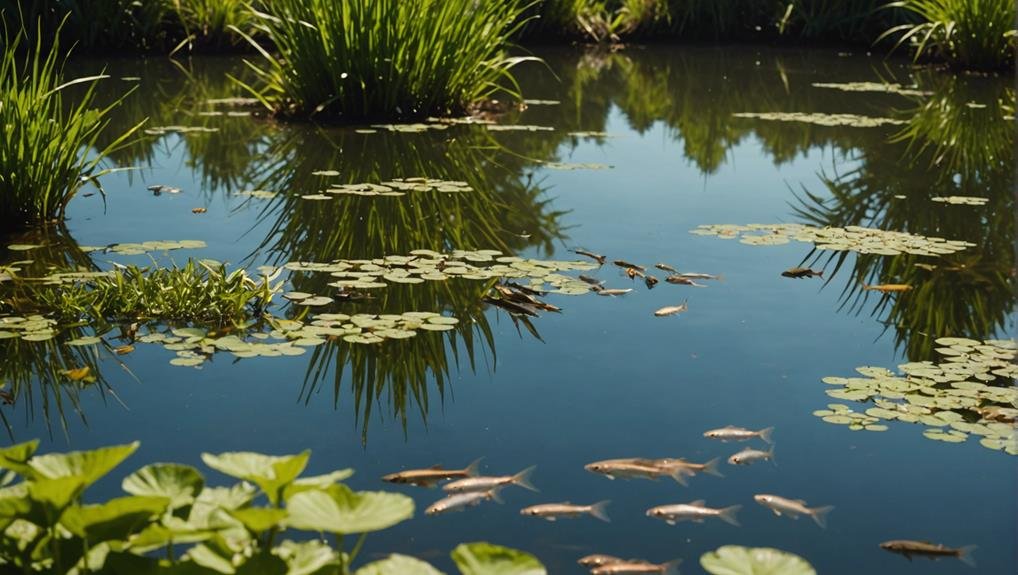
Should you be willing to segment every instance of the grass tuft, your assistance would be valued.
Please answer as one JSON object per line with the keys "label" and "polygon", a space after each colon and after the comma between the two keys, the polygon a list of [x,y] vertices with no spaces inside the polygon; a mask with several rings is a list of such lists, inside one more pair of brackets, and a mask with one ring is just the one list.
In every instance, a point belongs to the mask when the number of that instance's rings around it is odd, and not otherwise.
{"label": "grass tuft", "polygon": [[925,21],[917,24],[905,24],[889,29],[883,36],[899,35],[898,45],[909,44],[913,47],[916,59],[925,58],[942,59],[955,66],[978,69],[997,69],[1007,67],[1014,62],[1016,39],[1015,23],[1016,9],[1014,0],[902,0],[888,5],[888,7],[905,9],[916,14]]}

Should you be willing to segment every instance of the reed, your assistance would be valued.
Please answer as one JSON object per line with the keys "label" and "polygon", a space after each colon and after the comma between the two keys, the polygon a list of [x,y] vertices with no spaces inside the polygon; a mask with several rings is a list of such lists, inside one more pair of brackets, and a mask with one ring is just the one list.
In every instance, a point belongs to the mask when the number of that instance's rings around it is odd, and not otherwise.
{"label": "reed", "polygon": [[1015,57],[1016,37],[1015,23],[1016,7],[1012,0],[902,0],[888,5],[890,7],[904,9],[921,17],[923,21],[915,24],[904,24],[890,28],[882,36],[898,36],[897,47],[907,43],[913,48],[915,59],[932,58],[944,60],[953,66],[978,69],[1000,69],[1012,65]]}

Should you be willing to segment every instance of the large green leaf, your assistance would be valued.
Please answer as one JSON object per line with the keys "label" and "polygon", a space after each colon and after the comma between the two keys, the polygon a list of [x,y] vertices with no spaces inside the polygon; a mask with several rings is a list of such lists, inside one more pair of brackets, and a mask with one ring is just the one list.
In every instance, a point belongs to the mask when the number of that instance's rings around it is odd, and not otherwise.
{"label": "large green leaf", "polygon": [[165,511],[169,502],[165,497],[128,496],[112,499],[102,504],[92,505],[71,506],[64,511],[59,523],[76,536],[86,539],[90,545],[112,540],[122,540],[138,530],[152,519]]}
{"label": "large green leaf", "polygon": [[217,531],[214,529],[194,527],[178,519],[172,517],[166,521],[169,525],[151,524],[130,538],[128,542],[132,550],[145,552],[164,547],[171,544],[185,544],[202,542],[214,537]]}
{"label": "large green leaf", "polygon": [[30,482],[28,488],[29,499],[31,503],[31,509],[27,518],[38,525],[43,526],[55,525],[63,509],[75,501],[85,489],[85,481],[83,477],[76,476],[51,479],[38,479]]}
{"label": "large green leaf", "polygon": [[344,485],[338,484],[326,490],[310,490],[293,495],[286,505],[291,517],[287,520],[288,525],[298,529],[345,534],[363,533],[381,530],[392,526],[413,516],[414,504],[412,499],[404,495],[385,492],[354,492]]}
{"label": "large green leaf", "polygon": [[13,471],[26,477],[32,477],[32,469],[28,466],[28,462],[35,452],[39,444],[39,440],[33,440],[28,442],[17,444],[4,448],[0,449],[0,469],[5,469]]}
{"label": "large green leaf", "polygon": [[12,520],[16,518],[20,517],[29,512],[31,506],[28,497],[28,484],[23,482],[16,485],[0,489],[0,519]]}
{"label": "large green leaf", "polygon": [[458,545],[450,555],[463,575],[546,575],[546,570],[537,558],[525,552],[484,542],[476,542]]}
{"label": "large green leaf", "polygon": [[794,554],[773,548],[750,548],[732,545],[728,545],[702,555],[700,559],[701,566],[709,573],[713,575],[816,575],[814,568],[804,559]]}
{"label": "large green leaf", "polygon": [[170,510],[188,506],[203,489],[204,481],[202,476],[198,470],[190,466],[170,463],[156,463],[141,468],[125,478],[122,483],[122,487],[125,492],[139,496],[155,496],[168,498]]}
{"label": "large green leaf", "polygon": [[283,509],[269,508],[262,508],[247,508],[229,511],[229,514],[241,522],[252,533],[259,534],[273,528],[281,526],[287,515],[287,511]]}
{"label": "large green leaf", "polygon": [[410,556],[396,554],[392,554],[388,558],[370,563],[357,570],[355,575],[444,575],[442,572],[436,569],[428,563]]}
{"label": "large green leaf", "polygon": [[314,540],[299,543],[287,540],[283,542],[272,551],[285,561],[288,567],[287,575],[322,575],[335,573],[340,564],[340,556],[327,544]]}
{"label": "large green leaf", "polygon": [[236,575],[286,575],[288,571],[286,563],[280,558],[267,552],[262,552],[251,557],[236,569]]}
{"label": "large green leaf", "polygon": [[47,454],[33,457],[28,463],[34,472],[39,476],[52,479],[57,478],[80,477],[86,486],[90,485],[114,468],[135,451],[139,445],[138,441],[131,444],[107,447],[89,451]]}
{"label": "large green leaf", "polygon": [[351,469],[341,469],[322,475],[298,478],[291,484],[285,488],[284,495],[284,499],[287,500],[295,494],[312,489],[326,489],[338,482],[348,478],[355,472]]}
{"label": "large green leaf", "polygon": [[199,544],[191,548],[186,554],[186,558],[195,563],[202,566],[220,573],[230,575],[234,574],[236,570],[231,561],[232,557],[225,556],[213,548],[203,544]]}
{"label": "large green leaf", "polygon": [[278,503],[283,489],[297,478],[306,466],[311,451],[305,451],[299,454],[288,456],[272,456],[250,452],[229,452],[216,455],[207,453],[202,453],[202,460],[210,467],[225,474],[254,483],[259,486],[273,504]]}

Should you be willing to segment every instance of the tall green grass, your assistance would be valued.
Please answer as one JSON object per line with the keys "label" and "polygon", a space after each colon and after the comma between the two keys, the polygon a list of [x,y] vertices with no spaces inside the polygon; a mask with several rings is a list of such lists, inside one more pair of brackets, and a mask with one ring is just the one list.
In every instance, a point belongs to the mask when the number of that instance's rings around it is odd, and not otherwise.
{"label": "tall green grass", "polygon": [[185,38],[176,47],[186,46],[192,49],[215,49],[219,50],[236,48],[246,45],[242,37],[236,30],[251,32],[251,27],[254,22],[254,15],[250,8],[251,3],[247,0],[162,0],[170,5],[185,33]]}
{"label": "tall green grass", "polygon": [[[110,171],[103,167],[103,157],[125,144],[140,124],[116,136],[100,148],[95,145],[108,126],[110,113],[121,101],[121,97],[105,107],[94,108],[96,84],[107,76],[99,75],[63,81],[65,58],[59,55],[58,41],[44,49],[41,34],[34,45],[26,48],[28,56],[19,55],[25,36],[21,32],[11,39],[5,32],[4,41],[5,48],[0,64],[0,149],[0,228],[15,228],[62,219],[68,202],[85,183],[98,183],[98,178]],[[75,85],[87,85],[87,89],[73,103],[64,101],[64,89]]]}
{"label": "tall green grass", "polygon": [[516,0],[274,0],[271,4],[272,15],[259,12],[257,28],[276,49],[272,54],[251,40],[262,56],[258,63],[251,63],[259,78],[249,90],[278,116],[308,119],[351,121],[378,119],[406,119],[461,112],[470,105],[504,90],[514,93],[517,87],[510,68],[528,58],[510,57],[505,52],[509,38],[525,23],[520,17],[527,6]]}
{"label": "tall green grass", "polygon": [[989,69],[1004,68],[1014,63],[1016,40],[1015,22],[1016,8],[1014,0],[902,0],[888,5],[915,13],[925,21],[917,24],[905,24],[891,28],[884,35],[899,35],[898,45],[909,43],[914,49],[916,59],[927,57],[942,59],[953,65],[966,68]]}

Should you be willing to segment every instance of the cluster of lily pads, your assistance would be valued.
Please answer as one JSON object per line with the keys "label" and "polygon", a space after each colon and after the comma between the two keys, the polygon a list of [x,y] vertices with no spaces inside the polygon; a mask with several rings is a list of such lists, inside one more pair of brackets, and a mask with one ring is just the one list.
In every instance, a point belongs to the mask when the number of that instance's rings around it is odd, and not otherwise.
{"label": "cluster of lily pads", "polygon": [[941,197],[940,196],[931,198],[931,201],[956,205],[960,205],[981,206],[985,205],[989,202],[989,198],[970,196],[951,196]]}
{"label": "cluster of lily pads", "polygon": [[886,125],[903,125],[906,121],[889,118],[864,116],[852,114],[837,114],[790,112],[771,112],[769,113],[734,113],[733,117],[774,121],[795,122],[834,127],[878,127]]}
{"label": "cluster of lily pads", "polygon": [[915,87],[906,87],[896,83],[870,82],[851,82],[849,83],[812,83],[813,87],[832,89],[848,92],[872,92],[898,94],[904,96],[908,96],[919,97],[932,95],[932,92],[920,90]]}
{"label": "cluster of lily pads", "polygon": [[[376,184],[370,183],[336,184],[330,187],[321,193],[301,196],[307,200],[328,200],[337,195],[378,196],[404,196],[408,192],[426,192],[433,191],[443,193],[461,193],[474,191],[472,187],[466,181],[452,181],[423,177],[411,177],[409,178],[398,178]],[[322,176],[331,176],[338,175],[338,172],[322,171],[314,174]]]}
{"label": "cluster of lily pads", "polygon": [[265,190],[245,190],[237,193],[238,195],[245,196],[257,199],[272,199],[276,197],[279,193]]}
{"label": "cluster of lily pads", "polygon": [[206,242],[198,240],[165,240],[163,241],[148,241],[137,243],[118,243],[105,246],[81,246],[80,249],[86,253],[93,252],[97,252],[110,253],[118,255],[142,255],[146,253],[160,251],[168,251],[182,249],[200,249],[206,247]]}
{"label": "cluster of lily pads", "polygon": [[976,245],[971,242],[919,235],[910,233],[855,226],[822,228],[796,223],[782,224],[754,224],[744,225],[722,224],[702,225],[689,232],[698,235],[713,236],[725,239],[738,239],[742,243],[752,245],[781,245],[794,241],[815,243],[816,250],[852,251],[864,254],[886,255],[891,256],[904,253],[927,256],[937,256],[955,253]]}
{"label": "cluster of lily pads", "polygon": [[6,339],[19,338],[25,341],[46,341],[55,337],[57,333],[57,321],[38,315],[31,315],[26,317],[16,316],[0,316],[0,339]]}
{"label": "cluster of lily pads", "polygon": [[148,135],[160,136],[172,133],[182,134],[193,133],[210,133],[219,132],[218,128],[199,126],[192,126],[173,125],[169,126],[162,126],[145,129],[144,133]]}
{"label": "cluster of lily pads", "polygon": [[549,131],[554,131],[555,127],[534,125],[510,124],[487,124],[486,126],[489,131],[522,131],[526,132]]}
{"label": "cluster of lily pads", "polygon": [[[923,424],[928,427],[923,433],[927,438],[948,442],[963,442],[971,435],[980,436],[980,445],[1018,456],[1018,438],[1015,434],[1015,422],[1018,417],[1018,388],[1010,384],[1018,377],[1018,366],[1014,362],[1018,354],[1018,347],[1013,340],[981,340],[947,337],[937,339],[938,351],[945,359],[943,363],[913,362],[898,366],[902,376],[881,367],[861,367],[856,369],[863,377],[824,377],[823,382],[840,387],[826,391],[829,396],[850,401],[874,403],[863,413],[858,413],[843,405],[831,404],[828,410],[818,410],[813,413],[828,423],[849,425],[851,429],[887,430],[880,420]],[[1000,385],[1001,379],[1010,385]]]}
{"label": "cluster of lily pads", "polygon": [[568,295],[581,295],[591,292],[591,285],[573,277],[559,273],[563,271],[583,271],[597,269],[597,265],[592,262],[527,259],[515,256],[503,256],[499,250],[456,250],[449,254],[423,249],[410,251],[408,255],[391,255],[370,260],[337,260],[329,263],[309,262],[289,262],[283,267],[292,271],[327,273],[338,279],[328,285],[345,290],[383,288],[392,283],[405,284],[418,284],[427,281],[442,281],[454,278],[477,280],[500,279],[512,279],[527,280],[530,288],[552,293]]}

